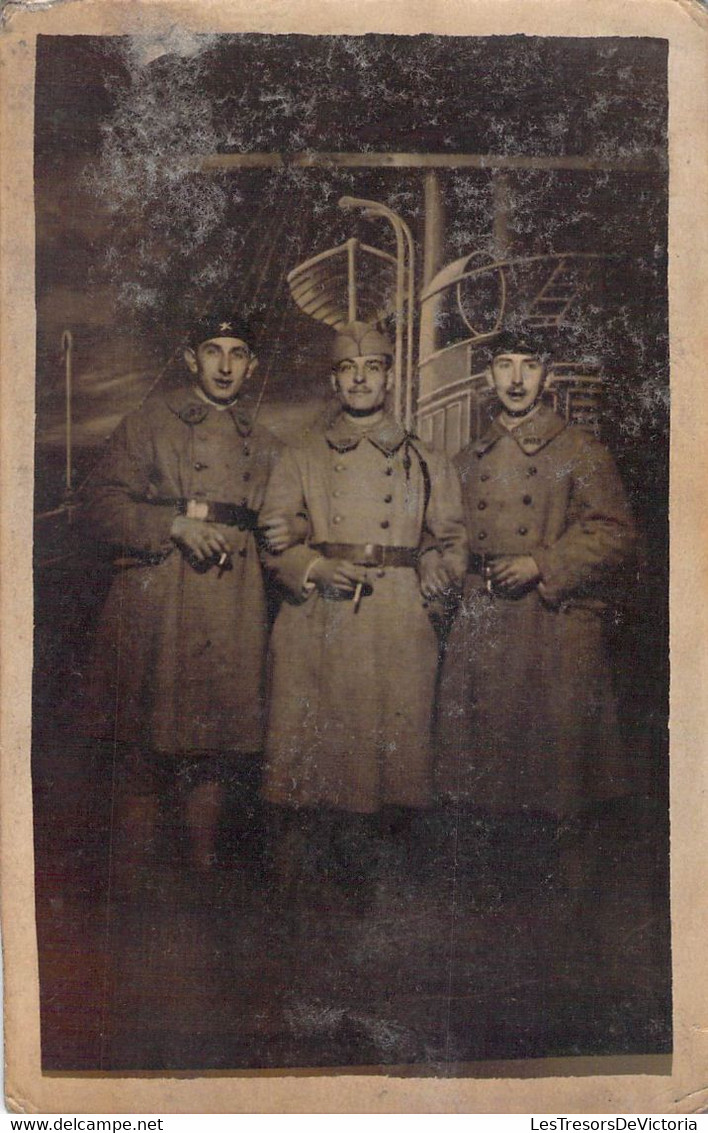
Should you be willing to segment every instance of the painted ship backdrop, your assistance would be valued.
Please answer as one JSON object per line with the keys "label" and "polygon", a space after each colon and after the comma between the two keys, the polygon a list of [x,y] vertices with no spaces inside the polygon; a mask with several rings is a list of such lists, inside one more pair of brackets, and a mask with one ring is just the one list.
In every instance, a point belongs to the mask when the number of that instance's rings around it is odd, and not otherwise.
{"label": "painted ship backdrop", "polygon": [[[668,361],[665,262],[666,178],[662,47],[653,41],[612,41],[500,42],[439,52],[437,40],[369,42],[364,55],[388,67],[389,92],[406,88],[414,55],[439,77],[438,126],[425,132],[408,102],[399,100],[392,130],[372,110],[381,94],[352,93],[351,72],[362,64],[349,39],[328,43],[325,71],[323,42],[229,36],[191,55],[180,41],[154,58],[87,38],[43,41],[37,93],[38,342],[35,534],[36,633],[33,754],[44,1063],[48,1069],[171,1069],[248,1066],[426,1064],[448,1069],[470,1061],[585,1053],[660,1055],[670,1048],[666,826]],[[121,419],[158,385],[179,379],[185,330],[195,313],[226,302],[257,314],[259,367],[247,396],[262,422],[290,441],[329,412],[327,349],[332,330],[355,317],[385,324],[397,342],[392,410],[407,427],[452,456],[487,425],[495,401],[485,381],[486,348],[503,327],[541,328],[554,356],[545,397],[566,420],[599,433],[615,452],[645,538],[608,621],[625,736],[637,754],[638,792],[646,801],[636,824],[637,860],[610,864],[611,883],[591,934],[563,950],[549,910],[498,906],[461,931],[454,955],[429,958],[449,945],[447,920],[431,894],[441,879],[398,907],[393,890],[366,928],[308,909],[297,931],[330,956],[323,973],[296,963],[254,891],[229,874],[216,901],[218,926],[202,937],[203,913],[170,862],[152,885],[150,904],[112,912],[105,890],[111,837],[110,760],[81,739],[81,699],[93,628],[112,574],[83,531],[80,499],[103,446]],[[253,122],[249,146],[234,144],[232,128],[204,130],[204,103],[222,109],[235,64],[257,68],[259,109],[268,121],[268,96],[279,106],[278,146],[264,146]],[[317,122],[297,148],[275,76],[295,58]],[[498,150],[473,148],[458,119],[502,115],[510,133]],[[153,118],[153,138],[135,143],[135,110]],[[531,920],[532,959],[513,941],[525,917]],[[469,55],[490,65],[465,74],[469,90],[453,79]],[[495,71],[527,84],[524,99],[512,85],[489,82]],[[248,952],[261,937],[269,942],[261,971]],[[614,104],[608,139],[596,107]],[[397,970],[401,934],[414,943],[404,949],[403,975]],[[336,52],[347,81],[332,85]],[[220,59],[218,68],[202,67],[204,52]],[[199,152],[184,152],[191,128]],[[344,107],[353,121],[342,134]]]}

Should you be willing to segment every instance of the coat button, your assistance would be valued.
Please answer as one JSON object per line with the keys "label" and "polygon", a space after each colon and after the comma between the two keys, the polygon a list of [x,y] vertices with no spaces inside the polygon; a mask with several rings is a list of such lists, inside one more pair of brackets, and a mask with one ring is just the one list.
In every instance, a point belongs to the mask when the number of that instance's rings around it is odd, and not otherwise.
{"label": "coat button", "polygon": [[385,529],[389,528],[390,524],[389,520],[383,520],[380,524],[381,529]]}
{"label": "coat button", "polygon": [[387,503],[391,503],[394,497],[390,494],[386,494],[384,497],[384,502]]}
{"label": "coat button", "polygon": [[345,467],[345,465],[341,463],[338,463],[334,465],[334,471],[339,472],[343,471]]}
{"label": "coat button", "polygon": [[393,469],[389,466],[387,466],[384,470],[384,474],[390,477],[393,473]]}
{"label": "coat button", "polygon": [[479,532],[478,533],[478,539],[480,540],[484,540],[488,537],[486,531],[481,531]]}
{"label": "coat button", "polygon": [[488,481],[490,477],[490,473],[485,472],[480,475],[480,479],[483,483],[484,482]]}
{"label": "coat button", "polygon": [[206,465],[198,461],[194,463],[194,469],[197,471],[201,471],[205,469]]}
{"label": "coat button", "polygon": [[337,498],[341,497],[342,493],[342,491],[338,489],[334,489],[332,492],[332,497]]}
{"label": "coat button", "polygon": [[484,500],[480,500],[477,505],[478,510],[482,511],[486,509],[487,505],[486,501]]}
{"label": "coat button", "polygon": [[520,526],[518,529],[518,534],[524,536],[528,533],[528,529],[524,526]]}
{"label": "coat button", "polygon": [[243,451],[244,455],[249,456],[250,454],[250,447],[246,444],[244,444],[243,449]]}
{"label": "coat button", "polygon": [[528,506],[532,504],[532,498],[531,496],[527,494],[528,495],[524,495],[522,500],[523,504]]}
{"label": "coat button", "polygon": [[238,553],[239,557],[245,558],[247,554],[247,549],[248,548],[244,547],[240,549],[239,549]]}
{"label": "coat button", "polygon": [[251,479],[251,473],[247,470],[243,475],[243,479],[246,483],[247,482]]}
{"label": "coat button", "polygon": [[537,467],[532,465],[533,466],[529,466],[528,470],[528,474],[529,476],[533,476],[537,474]]}
{"label": "coat button", "polygon": [[380,568],[376,570],[376,577],[379,578],[384,578],[386,574],[386,573],[385,569]]}
{"label": "coat button", "polygon": [[342,521],[342,517],[339,515],[334,515],[332,518],[332,523],[336,525],[340,524]]}

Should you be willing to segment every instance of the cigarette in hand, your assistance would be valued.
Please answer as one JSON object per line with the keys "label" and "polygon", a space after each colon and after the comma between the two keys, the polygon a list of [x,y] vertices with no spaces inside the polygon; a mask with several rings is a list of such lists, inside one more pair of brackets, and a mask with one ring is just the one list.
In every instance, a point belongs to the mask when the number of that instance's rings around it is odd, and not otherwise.
{"label": "cigarette in hand", "polygon": [[222,552],[218,561],[218,567],[222,567],[226,564],[228,557],[228,552]]}
{"label": "cigarette in hand", "polygon": [[353,612],[356,614],[358,611],[361,602],[363,589],[363,582],[358,582],[355,589],[353,601]]}

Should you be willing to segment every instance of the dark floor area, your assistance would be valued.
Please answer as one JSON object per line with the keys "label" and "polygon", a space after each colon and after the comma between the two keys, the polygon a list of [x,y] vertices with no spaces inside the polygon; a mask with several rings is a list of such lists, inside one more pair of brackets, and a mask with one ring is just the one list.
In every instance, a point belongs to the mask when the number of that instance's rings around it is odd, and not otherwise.
{"label": "dark floor area", "polygon": [[464,1062],[556,1056],[663,1053],[670,1050],[670,975],[666,832],[661,806],[628,804],[610,825],[595,872],[581,869],[576,885],[555,883],[530,848],[525,827],[492,862],[478,851],[474,822],[450,821],[436,813],[382,840],[366,894],[310,870],[293,890],[277,893],[267,868],[268,826],[236,839],[228,812],[223,828],[223,866],[206,882],[190,873],[180,825],[166,816],[154,860],[127,884],[109,880],[111,803],[105,754],[35,747],[37,898],[44,1070],[189,1070],[276,1067],[409,1066],[412,1072],[464,1073]]}

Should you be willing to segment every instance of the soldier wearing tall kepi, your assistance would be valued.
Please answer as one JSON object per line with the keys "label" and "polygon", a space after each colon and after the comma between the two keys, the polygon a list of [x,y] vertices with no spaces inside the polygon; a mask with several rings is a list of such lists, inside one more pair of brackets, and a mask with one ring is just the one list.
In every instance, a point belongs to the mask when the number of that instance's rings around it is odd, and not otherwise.
{"label": "soldier wearing tall kepi", "polygon": [[438,790],[457,816],[477,815],[477,834],[503,842],[528,864],[536,851],[545,870],[562,831],[566,831],[566,877],[578,876],[573,859],[581,813],[633,794],[633,776],[620,740],[610,666],[604,642],[603,615],[615,597],[616,572],[633,555],[635,528],[618,470],[607,448],[585,429],[570,425],[541,401],[550,356],[542,339],[505,331],[491,347],[488,380],[498,396],[500,412],[480,438],[457,455],[470,547],[470,561],[461,607],[449,638],[440,688]]}
{"label": "soldier wearing tall kepi", "polygon": [[308,516],[309,540],[270,557],[269,565],[287,596],[276,618],[271,641],[270,705],[266,746],[265,797],[283,815],[297,816],[305,841],[328,825],[341,859],[354,873],[374,815],[409,814],[433,803],[431,725],[439,646],[428,604],[463,576],[467,557],[459,485],[450,463],[408,432],[385,410],[385,398],[392,385],[392,344],[378,329],[357,321],[340,329],[333,342],[331,383],[342,410],[326,430],[315,432],[299,446],[286,451],[270,479],[262,512],[265,529],[284,531],[298,513]]}
{"label": "soldier wearing tall kepi", "polygon": [[253,329],[228,311],[202,318],[193,329],[184,357],[190,380],[153,392],[142,406],[122,421],[90,483],[86,517],[93,536],[115,555],[117,572],[102,615],[95,652],[94,697],[100,734],[111,741],[116,752],[117,819],[126,874],[143,858],[151,844],[160,805],[167,797],[181,796],[194,867],[207,872],[215,860],[217,827],[226,788],[230,786],[245,808],[258,797],[263,743],[263,704],[268,614],[256,529],[267,480],[282,447],[273,435],[253,421],[240,402],[240,392],[256,367]]}

